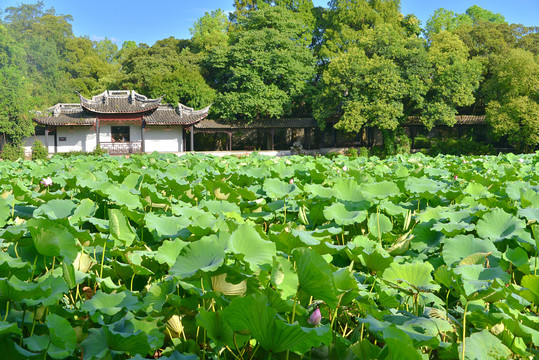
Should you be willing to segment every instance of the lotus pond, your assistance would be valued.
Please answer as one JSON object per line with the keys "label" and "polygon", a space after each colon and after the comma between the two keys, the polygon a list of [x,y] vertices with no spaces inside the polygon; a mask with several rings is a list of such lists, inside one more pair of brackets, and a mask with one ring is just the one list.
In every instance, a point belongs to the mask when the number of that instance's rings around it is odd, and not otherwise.
{"label": "lotus pond", "polygon": [[530,359],[539,357],[539,277],[537,273],[539,230],[539,154],[486,157],[451,157],[399,156],[386,159],[304,157],[272,158],[257,156],[215,158],[207,155],[151,155],[130,157],[90,157],[54,158],[47,162],[0,162],[0,352],[11,359],[296,359]]}

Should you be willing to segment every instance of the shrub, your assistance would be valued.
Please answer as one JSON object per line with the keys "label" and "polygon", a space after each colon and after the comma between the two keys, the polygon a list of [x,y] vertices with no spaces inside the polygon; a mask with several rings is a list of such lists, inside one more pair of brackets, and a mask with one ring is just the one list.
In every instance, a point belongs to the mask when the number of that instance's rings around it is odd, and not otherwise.
{"label": "shrub", "polygon": [[434,144],[429,152],[430,155],[434,156],[439,154],[462,155],[492,155],[496,154],[496,153],[492,145],[475,141],[467,138],[461,139],[449,139],[440,141]]}
{"label": "shrub", "polygon": [[359,148],[358,156],[361,157],[366,157],[368,158],[370,156],[369,149],[365,147],[360,147],[362,148]]}
{"label": "shrub", "polygon": [[421,135],[414,138],[414,148],[419,149],[427,149],[431,147],[431,141],[428,137]]}
{"label": "shrub", "polygon": [[24,149],[22,146],[6,143],[3,148],[2,154],[1,154],[3,159],[9,161],[15,161],[19,159],[24,159]]}
{"label": "shrub", "polygon": [[32,150],[32,160],[37,160],[39,159],[44,160],[48,159],[48,148],[43,145],[41,141],[37,140],[33,143]]}
{"label": "shrub", "polygon": [[354,158],[358,156],[358,152],[357,149],[352,147],[353,148],[348,148],[345,153],[346,156]]}

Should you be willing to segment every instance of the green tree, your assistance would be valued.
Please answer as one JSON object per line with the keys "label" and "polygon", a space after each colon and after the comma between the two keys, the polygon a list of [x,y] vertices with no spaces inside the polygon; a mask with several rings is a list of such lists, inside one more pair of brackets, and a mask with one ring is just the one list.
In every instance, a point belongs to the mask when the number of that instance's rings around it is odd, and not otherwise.
{"label": "green tree", "polygon": [[303,93],[314,74],[314,58],[309,48],[310,40],[303,37],[305,24],[291,11],[279,6],[274,6],[250,11],[244,16],[238,18],[238,29],[231,34],[229,46],[225,48],[216,48],[210,54],[206,62],[211,78],[219,93],[212,108],[215,115],[227,118],[235,117],[249,119],[275,117],[291,114],[294,107],[301,103]]}
{"label": "green tree", "polygon": [[21,146],[25,138],[33,133],[33,126],[29,111],[31,107],[31,99],[29,96],[29,84],[25,75],[24,49],[15,40],[11,38],[4,26],[0,25],[0,82],[2,85],[0,87],[0,132],[8,141],[18,147]]}
{"label": "green tree", "polygon": [[71,99],[67,75],[63,70],[64,66],[67,40],[73,37],[70,21],[73,19],[68,15],[57,15],[53,8],[44,10],[44,5],[42,1],[31,5],[24,4],[17,7],[8,7],[5,11],[5,26],[12,38],[18,42],[24,49],[26,66],[25,71],[31,86],[28,90],[38,107],[48,106],[57,102]]}
{"label": "green tree", "polygon": [[463,26],[468,26],[477,25],[486,22],[499,24],[500,23],[505,23],[505,19],[503,15],[484,9],[474,4],[472,7],[468,8],[464,14],[461,14],[441,8],[436,10],[432,16],[428,20],[426,24],[425,31],[427,38],[430,39],[436,34],[442,31],[447,31],[452,32]]}
{"label": "green tree", "polygon": [[400,0],[331,0],[329,3],[329,9],[326,14],[325,25],[326,27],[321,54],[322,59],[329,59],[338,54],[347,51],[350,47],[360,46],[363,31],[367,29],[373,29],[383,24],[388,24],[399,28],[402,18],[400,11]]}
{"label": "green tree", "polygon": [[494,99],[487,104],[487,120],[492,126],[495,133],[500,136],[507,136],[508,142],[519,150],[526,152],[531,150],[539,145],[539,97],[539,61],[531,52],[520,49],[512,49],[507,53],[499,56],[493,69],[494,75],[488,83],[492,93],[496,95]]}
{"label": "green tree", "polygon": [[226,46],[228,42],[228,29],[229,23],[226,15],[222,9],[212,11],[211,13],[206,12],[204,16],[197,20],[190,29],[193,51],[198,52],[207,52],[212,50],[213,48]]}
{"label": "green tree", "polygon": [[457,36],[447,31],[443,31],[433,36],[428,53],[429,59],[432,66],[431,84],[427,96],[427,104],[422,113],[421,118],[422,122],[430,129],[437,123],[451,126],[455,124],[458,108],[473,104],[475,100],[474,92],[478,89],[482,74],[482,68],[480,62],[469,58],[469,50],[462,40]]}
{"label": "green tree", "polygon": [[314,114],[322,127],[327,119],[338,118],[337,128],[352,132],[359,132],[364,126],[375,127],[386,131],[386,135],[391,136],[391,132],[413,112],[423,107],[424,97],[429,87],[430,66],[423,40],[414,35],[408,35],[402,28],[387,24],[377,26],[376,28],[363,30],[360,45],[349,49],[334,57],[323,74],[319,93],[316,100]]}
{"label": "green tree", "polygon": [[141,46],[127,50],[122,65],[122,74],[117,84],[118,88],[133,89],[141,93],[155,98],[165,95],[164,101],[174,103],[179,102],[195,108],[205,107],[211,103],[215,96],[215,92],[206,82],[201,72],[200,63],[202,55],[192,53],[189,49],[189,41],[175,39],[171,37],[158,41],[151,47]]}

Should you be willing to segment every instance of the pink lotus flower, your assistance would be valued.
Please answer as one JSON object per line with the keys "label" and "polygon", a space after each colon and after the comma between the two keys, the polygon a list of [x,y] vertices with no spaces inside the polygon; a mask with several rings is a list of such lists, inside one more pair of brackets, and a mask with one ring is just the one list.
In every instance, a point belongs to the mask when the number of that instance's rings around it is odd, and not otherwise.
{"label": "pink lotus flower", "polygon": [[289,184],[293,184],[294,183],[294,179],[292,178],[289,180]]}
{"label": "pink lotus flower", "polygon": [[523,157],[522,159],[521,157],[519,160],[520,163],[523,163],[524,161]]}
{"label": "pink lotus flower", "polygon": [[454,180],[457,180],[458,179],[458,175],[455,175],[454,178]]}
{"label": "pink lotus flower", "polygon": [[51,178],[52,177],[46,177],[48,178],[43,178],[40,182],[43,186],[47,187],[53,184],[53,182]]}
{"label": "pink lotus flower", "polygon": [[319,308],[315,309],[308,320],[309,323],[316,326],[317,325],[319,325],[321,321],[321,313]]}
{"label": "pink lotus flower", "polygon": [[345,173],[348,169],[346,165],[345,166],[344,165],[342,169]]}

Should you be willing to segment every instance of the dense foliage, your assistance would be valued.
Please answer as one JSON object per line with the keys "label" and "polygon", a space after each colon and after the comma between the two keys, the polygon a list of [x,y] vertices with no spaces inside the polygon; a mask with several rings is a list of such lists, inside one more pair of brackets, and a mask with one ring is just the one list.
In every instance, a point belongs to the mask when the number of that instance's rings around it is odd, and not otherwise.
{"label": "dense foliage", "polygon": [[229,359],[328,359],[494,359],[539,357],[539,278],[538,271],[539,219],[539,155],[458,157],[397,156],[381,161],[374,157],[308,157],[270,158],[258,156],[218,158],[200,155],[155,155],[130,157],[55,157],[48,162],[36,161],[0,162],[0,348],[13,359],[45,358],[58,359]]}
{"label": "dense foliage", "polygon": [[399,0],[331,0],[326,8],[314,7],[311,0],[234,0],[234,10],[228,17],[220,8],[207,13],[192,25],[190,39],[167,38],[150,45],[127,41],[120,47],[109,40],[92,41],[87,37],[75,37],[71,29],[72,16],[59,14],[52,9],[45,9],[44,1],[7,8],[0,20],[0,83],[8,85],[0,88],[0,131],[10,143],[18,144],[33,131],[29,111],[43,109],[59,102],[76,101],[75,90],[89,97],[107,89],[133,89],[152,98],[166,94],[165,101],[201,108],[213,103],[211,116],[243,121],[288,117],[315,117],[323,128],[327,120],[337,121],[337,128],[356,133],[367,127],[380,128],[386,140],[396,137],[394,133],[410,115],[415,116],[429,129],[438,124],[453,126],[457,114],[487,115],[493,134],[521,151],[533,151],[539,144],[537,133],[539,54],[539,28],[507,23],[503,15],[473,5],[461,14],[443,9],[436,10],[424,27],[413,14],[402,16]]}

